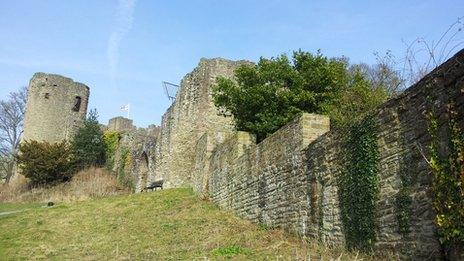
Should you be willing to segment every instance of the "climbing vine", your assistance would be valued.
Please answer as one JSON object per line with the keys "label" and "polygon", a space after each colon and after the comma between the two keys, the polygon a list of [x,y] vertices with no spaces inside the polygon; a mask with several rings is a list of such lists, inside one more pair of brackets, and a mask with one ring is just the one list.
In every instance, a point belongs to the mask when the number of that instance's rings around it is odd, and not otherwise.
{"label": "climbing vine", "polygon": [[115,153],[119,145],[120,135],[120,133],[115,131],[106,131],[104,134],[104,141],[106,145],[106,154],[107,158],[106,163],[106,167],[111,171],[114,165],[114,161]]}
{"label": "climbing vine", "polygon": [[413,201],[411,196],[413,184],[415,183],[416,177],[414,167],[409,166],[410,158],[408,155],[402,155],[402,162],[400,165],[399,176],[401,183],[399,190],[395,198],[395,209],[396,217],[400,234],[404,237],[408,237],[410,235],[411,229],[412,207]]}
{"label": "climbing vine", "polygon": [[[432,169],[433,175],[432,189],[434,194],[434,200],[433,205],[437,215],[435,221],[437,226],[440,242],[446,247],[464,246],[464,135],[458,123],[458,119],[463,117],[457,114],[455,105],[452,101],[448,107],[448,118],[446,124],[446,135],[440,136],[442,128],[441,129],[437,118],[437,114],[434,110],[428,114],[429,126],[428,130],[431,137],[430,154],[430,158],[429,163]],[[440,142],[440,137],[445,137],[444,142]]]}
{"label": "climbing vine", "polygon": [[378,198],[379,190],[379,184],[378,176],[379,150],[377,142],[377,127],[375,122],[372,117],[368,117],[351,127],[346,140],[347,164],[346,170],[342,174],[339,181],[339,194],[341,210],[341,216],[344,227],[347,247],[350,249],[357,249],[365,251],[370,251],[375,243],[377,227],[375,222],[376,218],[376,202]]}
{"label": "climbing vine", "polygon": [[135,188],[134,184],[130,176],[129,177],[125,174],[130,173],[130,169],[132,165],[132,158],[131,154],[129,150],[125,148],[122,148],[121,153],[121,157],[119,163],[118,170],[118,181],[125,186],[130,188],[133,189]]}

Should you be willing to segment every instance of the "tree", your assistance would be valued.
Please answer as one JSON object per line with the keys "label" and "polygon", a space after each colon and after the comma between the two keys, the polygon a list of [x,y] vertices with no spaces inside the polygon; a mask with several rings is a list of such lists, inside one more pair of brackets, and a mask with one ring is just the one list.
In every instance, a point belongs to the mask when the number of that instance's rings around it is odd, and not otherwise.
{"label": "tree", "polygon": [[334,100],[326,106],[325,114],[329,116],[336,127],[347,127],[361,120],[367,113],[386,101],[390,96],[396,92],[391,93],[392,89],[389,89],[388,86],[380,85],[377,83],[366,77],[363,71],[359,70],[353,70],[351,76],[351,81],[348,88],[344,89],[339,100]]}
{"label": "tree", "polygon": [[76,162],[73,156],[71,147],[64,141],[57,143],[40,142],[34,140],[22,142],[19,148],[19,152],[16,158],[22,175],[29,179],[32,185],[42,185],[69,180],[76,171]]}
{"label": "tree", "polygon": [[[355,112],[357,116],[385,99],[385,92],[382,92],[382,98],[374,99],[368,96],[378,95],[372,91],[372,85],[359,70],[348,71],[348,60],[344,58],[328,58],[319,53],[313,54],[299,50],[294,53],[291,59],[284,55],[269,59],[261,58],[256,65],[242,65],[235,70],[235,81],[221,77],[217,78],[216,83],[213,87],[213,98],[215,103],[225,114],[230,113],[234,116],[235,125],[238,130],[248,131],[256,134],[259,142],[303,112],[316,113],[334,116],[332,119],[336,125],[349,117],[342,112],[332,113],[335,109],[342,108],[351,109],[351,118]],[[356,107],[350,107],[351,101],[349,97],[360,100]],[[369,105],[363,104],[366,99],[370,101]]]}
{"label": "tree", "polygon": [[399,94],[402,90],[406,88],[406,81],[402,75],[401,70],[397,69],[399,64],[397,60],[389,49],[383,56],[378,52],[374,52],[376,59],[376,64],[370,65],[363,63],[351,65],[349,69],[352,73],[360,73],[368,80],[373,90],[381,89],[385,90],[390,96]]}
{"label": "tree", "polygon": [[88,117],[84,122],[82,127],[78,131],[74,137],[71,143],[72,150],[80,168],[83,168],[93,166],[104,166],[106,158],[105,150],[106,152],[106,147],[103,133],[98,122],[98,114],[96,109],[90,111]]}
{"label": "tree", "polygon": [[14,161],[14,157],[19,145],[25,111],[25,108],[27,96],[27,87],[23,87],[16,92],[11,92],[9,95],[7,100],[1,100],[0,103],[0,178],[5,178],[8,182],[13,173]]}

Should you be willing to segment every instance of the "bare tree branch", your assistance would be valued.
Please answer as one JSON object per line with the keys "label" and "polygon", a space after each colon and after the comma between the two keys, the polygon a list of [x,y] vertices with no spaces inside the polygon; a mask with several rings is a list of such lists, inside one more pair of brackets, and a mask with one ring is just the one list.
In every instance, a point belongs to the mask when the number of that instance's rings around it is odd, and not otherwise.
{"label": "bare tree branch", "polygon": [[22,126],[24,117],[27,94],[27,87],[22,87],[19,91],[10,93],[7,99],[0,101],[0,178],[4,178],[8,181],[13,174],[14,156],[18,148],[22,131]]}

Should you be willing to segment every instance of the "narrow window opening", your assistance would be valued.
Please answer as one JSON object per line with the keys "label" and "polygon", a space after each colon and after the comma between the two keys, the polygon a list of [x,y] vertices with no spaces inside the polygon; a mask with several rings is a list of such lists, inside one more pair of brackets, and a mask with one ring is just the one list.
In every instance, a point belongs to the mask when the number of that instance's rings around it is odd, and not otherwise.
{"label": "narrow window opening", "polygon": [[45,99],[49,99],[50,95],[50,93],[45,93],[44,97]]}
{"label": "narrow window opening", "polygon": [[73,111],[79,111],[81,106],[81,98],[80,96],[76,96],[75,99],[74,108],[73,106]]}

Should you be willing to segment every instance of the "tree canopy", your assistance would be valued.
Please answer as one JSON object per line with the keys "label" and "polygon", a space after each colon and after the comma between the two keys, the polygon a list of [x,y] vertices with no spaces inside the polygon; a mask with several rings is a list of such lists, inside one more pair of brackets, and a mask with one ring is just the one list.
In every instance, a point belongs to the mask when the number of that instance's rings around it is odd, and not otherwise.
{"label": "tree canopy", "polygon": [[235,70],[235,79],[229,79],[219,76],[213,86],[213,98],[216,105],[223,110],[224,115],[231,113],[234,117],[236,129],[255,133],[259,141],[275,131],[293,119],[302,112],[317,113],[331,116],[333,122],[337,125],[344,125],[349,118],[357,117],[385,100],[387,96],[386,91],[380,88],[373,88],[366,76],[358,69],[349,67],[348,58],[328,58],[320,52],[314,54],[300,50],[294,52],[290,59],[286,54],[271,59],[261,58],[256,65],[242,65]]}

